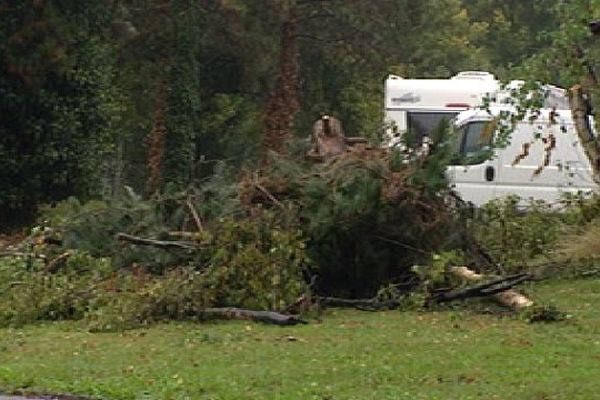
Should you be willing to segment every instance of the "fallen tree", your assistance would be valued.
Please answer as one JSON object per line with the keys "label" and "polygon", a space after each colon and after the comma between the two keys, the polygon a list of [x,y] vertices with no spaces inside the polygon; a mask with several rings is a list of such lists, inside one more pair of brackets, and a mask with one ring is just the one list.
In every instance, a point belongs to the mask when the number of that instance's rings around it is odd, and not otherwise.
{"label": "fallen tree", "polygon": [[[519,310],[532,306],[534,302],[512,289],[517,285],[532,280],[534,276],[528,273],[520,273],[508,276],[495,278],[484,282],[458,289],[447,289],[434,292],[426,299],[425,304],[429,305],[473,298],[490,296],[501,305],[515,310]],[[352,308],[364,311],[378,311],[399,308],[403,302],[399,299],[382,300],[377,298],[365,299],[349,299],[318,296],[314,299],[322,306]],[[478,282],[488,278],[465,267],[451,267],[448,273],[470,282]]]}
{"label": "fallen tree", "polygon": [[[440,294],[435,301],[440,302],[449,301],[471,297],[475,297],[492,296],[495,301],[504,306],[512,309],[519,310],[532,306],[535,303],[526,297],[511,289],[516,285],[533,279],[533,274],[522,273],[505,277],[499,278],[467,288],[451,292]],[[476,272],[466,267],[453,267],[448,270],[452,275],[470,282],[479,282],[487,278],[485,275],[476,273]]]}
{"label": "fallen tree", "polygon": [[[448,265],[476,264],[485,271],[494,269],[496,264],[470,235],[460,201],[450,202],[444,172],[447,155],[444,148],[427,157],[407,157],[388,150],[360,147],[350,151],[329,155],[325,162],[274,159],[267,168],[238,175],[227,180],[220,177],[187,191],[145,201],[133,197],[122,202],[83,204],[74,201],[60,205],[57,226],[48,220],[58,247],[48,248],[48,241],[38,246],[52,257],[38,270],[44,273],[77,281],[80,291],[99,296],[103,301],[77,298],[69,288],[56,304],[65,305],[60,318],[80,318],[82,314],[69,314],[71,301],[84,308],[92,326],[107,329],[134,327],[140,324],[168,319],[202,318],[238,319],[282,325],[291,325],[306,322],[288,312],[296,313],[316,307],[347,307],[368,311],[398,309],[406,303],[406,296],[416,289],[420,292],[417,298],[431,304],[484,296],[493,296],[505,304],[511,304],[507,296],[514,286],[526,280],[525,276],[513,276],[487,283],[473,281],[473,287],[434,292],[427,278],[416,273],[412,266],[419,265],[438,273],[432,264],[433,255],[455,248],[464,258],[446,264],[439,270],[442,276]],[[86,290],[91,284],[87,278],[96,279],[97,291]],[[89,313],[89,303],[102,307]],[[96,263],[105,269],[100,276],[97,272]],[[87,271],[93,271],[97,275],[86,277]],[[46,319],[46,309],[38,313]]]}

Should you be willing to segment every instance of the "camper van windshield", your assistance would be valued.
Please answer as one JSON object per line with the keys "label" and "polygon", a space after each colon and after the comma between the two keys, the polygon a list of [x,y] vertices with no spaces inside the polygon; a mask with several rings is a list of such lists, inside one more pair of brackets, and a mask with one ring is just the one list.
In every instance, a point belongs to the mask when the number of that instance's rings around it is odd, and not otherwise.
{"label": "camper van windshield", "polygon": [[456,112],[408,112],[408,130],[415,136],[417,143],[421,143],[424,136],[426,136],[437,127],[438,127],[442,120],[446,119],[448,121],[452,120],[458,113]]}
{"label": "camper van windshield", "polygon": [[487,160],[491,155],[491,144],[493,137],[493,129],[489,121],[474,121],[466,124],[459,129],[457,137],[457,157],[453,160],[453,164],[471,165],[481,163]]}

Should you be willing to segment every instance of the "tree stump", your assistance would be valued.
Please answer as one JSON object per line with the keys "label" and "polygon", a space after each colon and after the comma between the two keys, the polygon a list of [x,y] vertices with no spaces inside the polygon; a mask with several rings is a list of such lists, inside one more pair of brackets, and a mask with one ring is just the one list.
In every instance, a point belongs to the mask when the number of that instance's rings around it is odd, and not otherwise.
{"label": "tree stump", "polygon": [[312,146],[307,155],[312,158],[324,159],[342,154],[347,150],[346,138],[345,137],[340,120],[331,116],[324,115],[314,123],[312,137]]}

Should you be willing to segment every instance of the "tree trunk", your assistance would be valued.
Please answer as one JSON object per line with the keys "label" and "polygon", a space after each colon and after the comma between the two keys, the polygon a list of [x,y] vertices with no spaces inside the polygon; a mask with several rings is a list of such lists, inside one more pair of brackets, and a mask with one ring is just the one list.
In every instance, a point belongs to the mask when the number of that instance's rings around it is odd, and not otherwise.
{"label": "tree trunk", "polygon": [[575,126],[577,133],[586,154],[593,168],[593,178],[596,183],[600,184],[600,147],[597,140],[594,136],[588,117],[588,103],[585,99],[584,94],[584,88],[580,85],[575,85],[570,90],[570,105]]}
{"label": "tree trunk", "polygon": [[594,134],[588,118],[590,114],[595,99],[591,97],[593,92],[598,90],[598,80],[590,61],[585,59],[584,52],[581,47],[576,45],[573,50],[575,56],[579,61],[586,72],[581,76],[581,84],[575,85],[570,89],[569,94],[570,106],[577,133],[586,154],[593,168],[593,178],[596,183],[600,185],[600,144]]}
{"label": "tree trunk", "polygon": [[279,154],[285,153],[285,146],[293,136],[294,119],[299,109],[298,93],[299,59],[297,40],[297,31],[298,19],[293,9],[281,26],[281,50],[276,85],[267,102],[264,114],[264,134],[262,144],[262,164],[268,164],[269,150]]}
{"label": "tree trunk", "polygon": [[167,100],[166,82],[160,82],[155,102],[154,125],[149,137],[147,162],[148,174],[146,185],[146,191],[148,195],[152,195],[161,189],[162,183],[164,158],[165,154],[166,126]]}

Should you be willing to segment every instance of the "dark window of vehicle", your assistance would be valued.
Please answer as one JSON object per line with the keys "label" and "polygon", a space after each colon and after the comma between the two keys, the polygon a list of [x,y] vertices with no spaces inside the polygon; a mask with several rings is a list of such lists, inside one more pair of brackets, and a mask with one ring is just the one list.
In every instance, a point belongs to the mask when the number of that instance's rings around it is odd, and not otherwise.
{"label": "dark window of vehicle", "polygon": [[489,121],[477,121],[468,123],[460,128],[458,132],[457,143],[458,152],[457,156],[452,163],[466,165],[480,164],[490,158],[492,154],[491,148],[491,144],[493,136],[492,126]]}
{"label": "dark window of vehicle", "polygon": [[485,147],[490,145],[491,134],[485,130],[490,124],[486,121],[480,121],[478,122],[474,122],[467,124],[464,128],[464,136],[462,148],[462,153],[466,155],[470,153],[476,152],[481,150]]}
{"label": "dark window of vehicle", "polygon": [[428,112],[408,112],[407,123],[408,121],[408,130],[415,138],[417,143],[422,143],[423,136],[427,136],[445,119],[448,121],[452,120],[458,113],[456,112],[438,112],[434,113]]}

